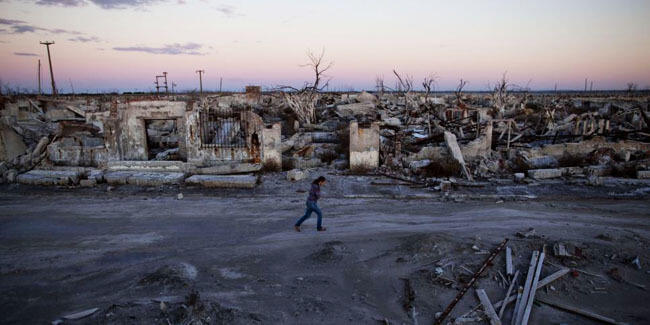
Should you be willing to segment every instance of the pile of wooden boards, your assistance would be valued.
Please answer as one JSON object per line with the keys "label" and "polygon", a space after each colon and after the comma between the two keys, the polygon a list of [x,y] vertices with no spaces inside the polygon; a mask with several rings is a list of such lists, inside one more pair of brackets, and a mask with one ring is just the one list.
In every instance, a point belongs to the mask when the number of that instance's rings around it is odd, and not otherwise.
{"label": "pile of wooden boards", "polygon": [[554,301],[546,296],[542,297],[536,296],[537,291],[570,272],[570,268],[562,268],[548,276],[541,278],[543,264],[546,253],[542,250],[533,252],[530,261],[523,286],[517,286],[517,293],[511,294],[517,284],[520,272],[514,269],[512,251],[510,247],[506,247],[505,251],[506,269],[506,275],[510,281],[510,283],[503,299],[493,304],[483,288],[476,288],[476,294],[481,304],[468,312],[456,318],[454,324],[460,324],[472,320],[476,320],[476,310],[482,309],[485,316],[491,325],[499,325],[503,324],[504,313],[507,305],[513,302],[515,303],[511,318],[511,325],[524,325],[528,324],[535,301],[561,310],[566,311],[609,324],[624,324],[608,317],[604,316],[585,310]]}

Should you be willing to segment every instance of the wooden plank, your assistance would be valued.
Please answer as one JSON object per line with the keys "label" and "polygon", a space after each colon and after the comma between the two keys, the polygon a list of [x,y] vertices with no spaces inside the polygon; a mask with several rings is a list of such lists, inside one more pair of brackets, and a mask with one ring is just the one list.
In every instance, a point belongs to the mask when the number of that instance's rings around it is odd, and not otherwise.
{"label": "wooden plank", "polygon": [[[506,293],[505,298],[506,300],[510,295],[510,294],[513,289],[519,274],[519,271],[516,271],[514,276],[512,280]],[[505,304],[502,304],[498,315],[500,319],[501,318],[502,318],[505,308],[507,304],[503,303]]]}
{"label": "wooden plank", "polygon": [[585,310],[575,307],[554,302],[544,297],[536,297],[535,300],[553,307],[567,311],[593,319],[604,322],[610,324],[621,325],[626,323],[619,322],[611,318],[604,316]]}
{"label": "wooden plank", "polygon": [[476,289],[476,294],[483,307],[483,309],[489,320],[491,325],[500,325],[502,324],[499,317],[497,315],[495,310],[486,293],[484,289]]}
{"label": "wooden plank", "polygon": [[[557,279],[568,273],[570,269],[563,269],[556,272],[546,277],[538,282],[536,290],[538,290],[546,286]],[[500,308],[504,305],[508,306],[507,305],[511,303],[516,301],[517,297],[517,294],[513,294],[506,298],[495,303],[493,308]],[[479,308],[481,306],[476,306],[471,310],[459,317],[466,316],[473,311]]]}
{"label": "wooden plank", "polygon": [[516,295],[516,301],[515,306],[511,319],[511,325],[516,325],[516,319],[518,312],[521,307],[521,303],[523,291],[523,287],[520,286]]}
{"label": "wooden plank", "polygon": [[566,268],[564,268],[550,275],[539,281],[537,285],[537,289],[539,289],[545,286],[570,272],[570,269]]}
{"label": "wooden plank", "polygon": [[532,254],[523,291],[522,296],[522,301],[519,307],[521,308],[516,308],[515,320],[514,324],[518,325],[521,324],[525,307],[527,304],[527,299],[529,296],[532,288],[533,278],[535,274],[538,258],[539,260],[539,252],[535,250]]}
{"label": "wooden plank", "polygon": [[506,247],[506,273],[508,276],[512,276],[514,271],[513,272],[512,253],[510,246]]}
{"label": "wooden plank", "polygon": [[536,290],[531,290],[527,299],[526,305],[521,323],[523,325],[527,325],[531,313],[535,295],[537,290],[537,286],[541,272],[545,255],[545,253],[541,251],[537,264],[533,281],[532,286]]}

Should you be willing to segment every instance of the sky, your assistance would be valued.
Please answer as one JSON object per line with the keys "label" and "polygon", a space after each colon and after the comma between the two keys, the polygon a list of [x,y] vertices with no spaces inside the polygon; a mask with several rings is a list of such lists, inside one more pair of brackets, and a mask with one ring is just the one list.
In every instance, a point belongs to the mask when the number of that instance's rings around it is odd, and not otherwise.
{"label": "sky", "polygon": [[260,85],[266,89],[282,85],[300,86],[313,79],[313,72],[306,66],[308,52],[325,53],[324,59],[335,64],[326,74],[331,78],[329,90],[374,90],[377,77],[383,77],[387,86],[395,86],[394,70],[413,77],[418,88],[424,77],[435,76],[437,90],[454,89],[461,78],[468,81],[467,90],[487,90],[505,73],[512,84],[537,90],[554,89],[583,89],[586,77],[596,90],[626,88],[627,82],[636,82],[641,89],[650,87],[650,0],[435,1],[331,0],[326,1],[298,0],[242,0],[238,1],[184,0],[0,0],[0,80],[5,87],[37,90],[37,61],[41,59],[43,88],[47,93],[51,90],[46,48],[38,42],[54,40],[51,50],[56,85],[60,92],[89,92],[154,90],[154,77],[165,71],[178,90],[199,89],[198,70],[204,70],[203,85],[205,90],[216,90],[221,78],[224,90],[241,90],[246,85]]}

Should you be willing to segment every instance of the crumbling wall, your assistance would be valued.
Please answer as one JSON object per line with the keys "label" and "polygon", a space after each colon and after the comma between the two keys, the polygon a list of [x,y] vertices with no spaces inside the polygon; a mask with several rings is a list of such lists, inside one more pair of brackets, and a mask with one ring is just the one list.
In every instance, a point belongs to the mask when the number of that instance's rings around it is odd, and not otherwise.
{"label": "crumbling wall", "polygon": [[0,121],[0,161],[10,161],[26,152],[27,147],[23,141],[22,137],[18,134],[10,127],[4,123]]}
{"label": "crumbling wall", "polygon": [[[149,160],[148,153],[146,126],[145,120],[166,119],[174,119],[178,127],[178,131],[181,135],[185,134],[187,102],[179,101],[141,101],[137,102],[131,102],[122,107],[124,109],[118,110],[118,120],[117,125],[111,125],[110,118],[105,126],[108,135],[106,140],[107,146],[111,151],[108,155],[109,158],[119,157],[119,160]],[[187,137],[180,136],[179,145],[179,155],[186,158],[187,150]]]}
{"label": "crumbling wall", "polygon": [[199,109],[194,109],[189,111],[185,118],[186,134],[187,156],[187,162],[195,165],[204,167],[216,165],[226,161],[235,161],[261,163],[263,155],[262,143],[264,124],[262,118],[258,115],[249,111],[242,112],[241,119],[245,121],[245,129],[247,147],[241,148],[217,147],[202,147],[201,143],[200,130]]}
{"label": "crumbling wall", "polygon": [[379,166],[379,148],[380,142],[379,129],[380,127],[378,122],[373,122],[370,128],[359,128],[357,121],[351,122],[349,127],[350,137],[350,170],[354,172],[362,172],[374,169]]}
{"label": "crumbling wall", "polygon": [[275,123],[269,128],[262,128],[262,140],[263,144],[262,147],[263,157],[262,162],[266,170],[273,171],[279,171],[282,169],[281,138],[281,123]]}
{"label": "crumbling wall", "polygon": [[464,145],[460,145],[462,154],[465,160],[470,161],[481,158],[481,157],[485,157],[489,154],[491,150],[492,140],[492,135],[493,127],[491,122],[489,122],[486,127],[481,136],[475,139]]}
{"label": "crumbling wall", "polygon": [[646,143],[635,141],[624,140],[617,142],[608,142],[605,138],[599,137],[594,137],[596,138],[575,143],[567,143],[548,145],[537,148],[530,149],[525,151],[529,158],[544,156],[551,156],[559,160],[567,158],[568,156],[576,158],[583,158],[598,149],[607,148],[613,149],[618,156],[624,156],[626,152],[633,153],[638,151],[645,152],[650,151],[650,143]]}

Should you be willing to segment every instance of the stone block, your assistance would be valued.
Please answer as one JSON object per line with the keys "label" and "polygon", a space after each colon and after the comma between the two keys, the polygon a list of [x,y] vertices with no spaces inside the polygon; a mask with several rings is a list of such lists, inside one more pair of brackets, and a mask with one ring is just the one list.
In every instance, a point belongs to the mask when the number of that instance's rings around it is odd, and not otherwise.
{"label": "stone block", "polygon": [[309,174],[307,171],[303,171],[298,169],[294,169],[287,172],[287,180],[292,181],[298,181],[307,178]]}
{"label": "stone block", "polygon": [[359,128],[357,121],[350,123],[349,129],[350,135],[350,169],[354,172],[363,172],[377,168],[379,165],[379,148],[380,140],[378,123],[373,123],[370,128]]}
{"label": "stone block", "polygon": [[75,185],[79,183],[81,173],[76,171],[67,171],[45,170],[34,170],[18,175],[16,179],[20,184],[39,185],[60,185],[64,186],[69,185]]}
{"label": "stone block", "polygon": [[536,169],[528,170],[528,176],[534,179],[548,179],[561,177],[563,175],[563,171],[560,169],[555,168],[553,169]]}
{"label": "stone block", "polygon": [[639,170],[641,171],[637,171],[637,178],[640,179],[650,179],[650,170]]}
{"label": "stone block", "polygon": [[92,187],[96,186],[97,182],[95,179],[82,179],[81,181],[80,179],[79,185],[82,187]]}
{"label": "stone block", "polygon": [[182,183],[185,177],[185,173],[165,172],[139,172],[117,171],[111,171],[104,174],[104,178],[110,185],[122,185],[126,184],[142,186],[178,185]]}
{"label": "stone block", "polygon": [[209,167],[199,168],[196,171],[197,174],[212,175],[219,175],[236,174],[249,173],[258,171],[262,168],[262,164],[246,163],[240,163],[232,162],[234,163],[229,163],[212,166]]}
{"label": "stone block", "polygon": [[200,185],[205,187],[214,188],[254,188],[257,183],[257,177],[253,175],[194,175],[184,180],[186,184],[195,185]]}

